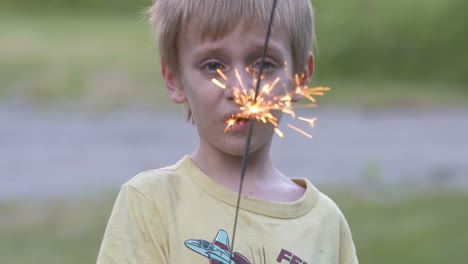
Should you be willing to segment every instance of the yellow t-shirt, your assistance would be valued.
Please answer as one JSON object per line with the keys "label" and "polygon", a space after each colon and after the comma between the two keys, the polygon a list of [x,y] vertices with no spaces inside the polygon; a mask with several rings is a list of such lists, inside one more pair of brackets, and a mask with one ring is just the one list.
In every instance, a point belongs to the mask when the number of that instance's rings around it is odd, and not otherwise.
{"label": "yellow t-shirt", "polygon": [[292,179],[306,188],[306,192],[299,200],[288,203],[272,202],[243,196],[241,201],[233,255],[230,254],[237,194],[218,184],[197,168],[188,155],[175,165],[157,170],[143,172],[124,184],[118,196],[108,223],[98,258],[97,264],[124,263],[191,264],[195,263],[226,264],[232,263],[241,264],[253,263],[262,264],[282,263],[301,264],[325,264],[339,263],[345,264],[358,263],[349,227],[343,215],[335,204],[327,197],[321,193],[306,179]]}

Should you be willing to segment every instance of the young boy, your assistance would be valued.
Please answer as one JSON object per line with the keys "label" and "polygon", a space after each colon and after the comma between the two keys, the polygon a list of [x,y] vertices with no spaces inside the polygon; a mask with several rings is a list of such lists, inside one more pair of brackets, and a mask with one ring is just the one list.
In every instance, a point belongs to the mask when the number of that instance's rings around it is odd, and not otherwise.
{"label": "young boy", "polygon": [[[205,263],[218,264],[241,263],[307,263],[312,264],[329,263],[358,263],[349,228],[344,217],[336,205],[305,179],[288,178],[274,166],[269,153],[275,126],[252,118],[248,119],[237,98],[240,87],[253,88],[261,61],[263,46],[273,1],[269,0],[156,0],[149,11],[158,37],[162,72],[166,88],[174,102],[187,105],[188,113],[198,131],[199,145],[191,155],[185,157],[173,166],[141,173],[122,186],[108,224],[97,263]],[[289,93],[291,102],[301,100],[301,93],[295,90],[308,84],[313,72],[313,59],[310,49],[315,39],[312,7],[309,0],[279,0],[263,69],[262,84],[277,82],[269,96]],[[254,124],[241,200],[234,248],[231,247],[241,170],[241,162],[250,121]],[[271,116],[279,121],[282,111],[271,111]],[[291,76],[303,76],[293,82]],[[213,78],[224,84],[216,85]]]}

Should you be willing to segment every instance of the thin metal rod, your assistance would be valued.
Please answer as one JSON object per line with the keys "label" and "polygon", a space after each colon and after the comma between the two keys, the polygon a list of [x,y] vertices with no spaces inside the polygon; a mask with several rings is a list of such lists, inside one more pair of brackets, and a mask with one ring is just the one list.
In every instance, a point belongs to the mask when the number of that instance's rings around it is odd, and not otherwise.
{"label": "thin metal rod", "polygon": [[270,16],[270,20],[268,26],[267,32],[264,45],[261,59],[260,68],[258,73],[256,87],[255,92],[254,103],[256,103],[256,102],[260,87],[262,73],[263,73],[264,64],[266,57],[269,42],[272,26],[274,16],[276,8],[277,2],[277,0],[274,0],[272,10]]}
{"label": "thin metal rod", "polygon": [[[246,140],[246,144],[244,150],[241,168],[241,172],[240,183],[238,194],[236,209],[234,221],[234,226],[232,236],[231,246],[230,253],[232,257],[232,255],[234,248],[238,218],[241,198],[246,169],[247,165],[248,157],[253,129],[253,125],[254,121],[250,118],[249,123],[248,132]],[[277,3],[277,0],[274,0],[269,22],[261,59],[259,72],[258,73],[256,87],[255,92],[254,103],[256,103],[257,97],[259,91],[262,73],[267,52],[270,35]]]}

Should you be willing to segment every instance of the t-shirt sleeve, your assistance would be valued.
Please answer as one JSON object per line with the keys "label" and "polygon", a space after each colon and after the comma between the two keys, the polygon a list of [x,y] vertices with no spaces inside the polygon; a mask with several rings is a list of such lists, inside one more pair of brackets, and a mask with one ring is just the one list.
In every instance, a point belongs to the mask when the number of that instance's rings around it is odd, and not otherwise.
{"label": "t-shirt sleeve", "polygon": [[162,264],[167,263],[167,244],[163,226],[158,216],[158,212],[155,206],[148,201],[143,194],[129,184],[124,184],[118,196],[113,209],[106,229],[96,264],[116,264],[121,263],[132,264],[130,263],[141,264],[151,263]]}
{"label": "t-shirt sleeve", "polygon": [[340,264],[358,264],[358,261],[355,246],[353,242],[351,232],[348,224],[343,214],[341,214],[340,221],[340,255],[339,260],[340,258]]}

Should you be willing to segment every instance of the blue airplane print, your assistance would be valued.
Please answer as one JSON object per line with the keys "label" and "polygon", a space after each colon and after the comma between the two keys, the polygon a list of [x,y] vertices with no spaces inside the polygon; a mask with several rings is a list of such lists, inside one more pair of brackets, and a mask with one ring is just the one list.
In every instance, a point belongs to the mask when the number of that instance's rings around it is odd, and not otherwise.
{"label": "blue airplane print", "polygon": [[196,240],[194,239],[186,240],[184,244],[190,249],[202,255],[208,259],[210,264],[251,264],[249,260],[241,254],[237,252],[231,253],[229,244],[228,235],[225,230],[220,229],[217,234],[216,238],[211,243],[205,240]]}

